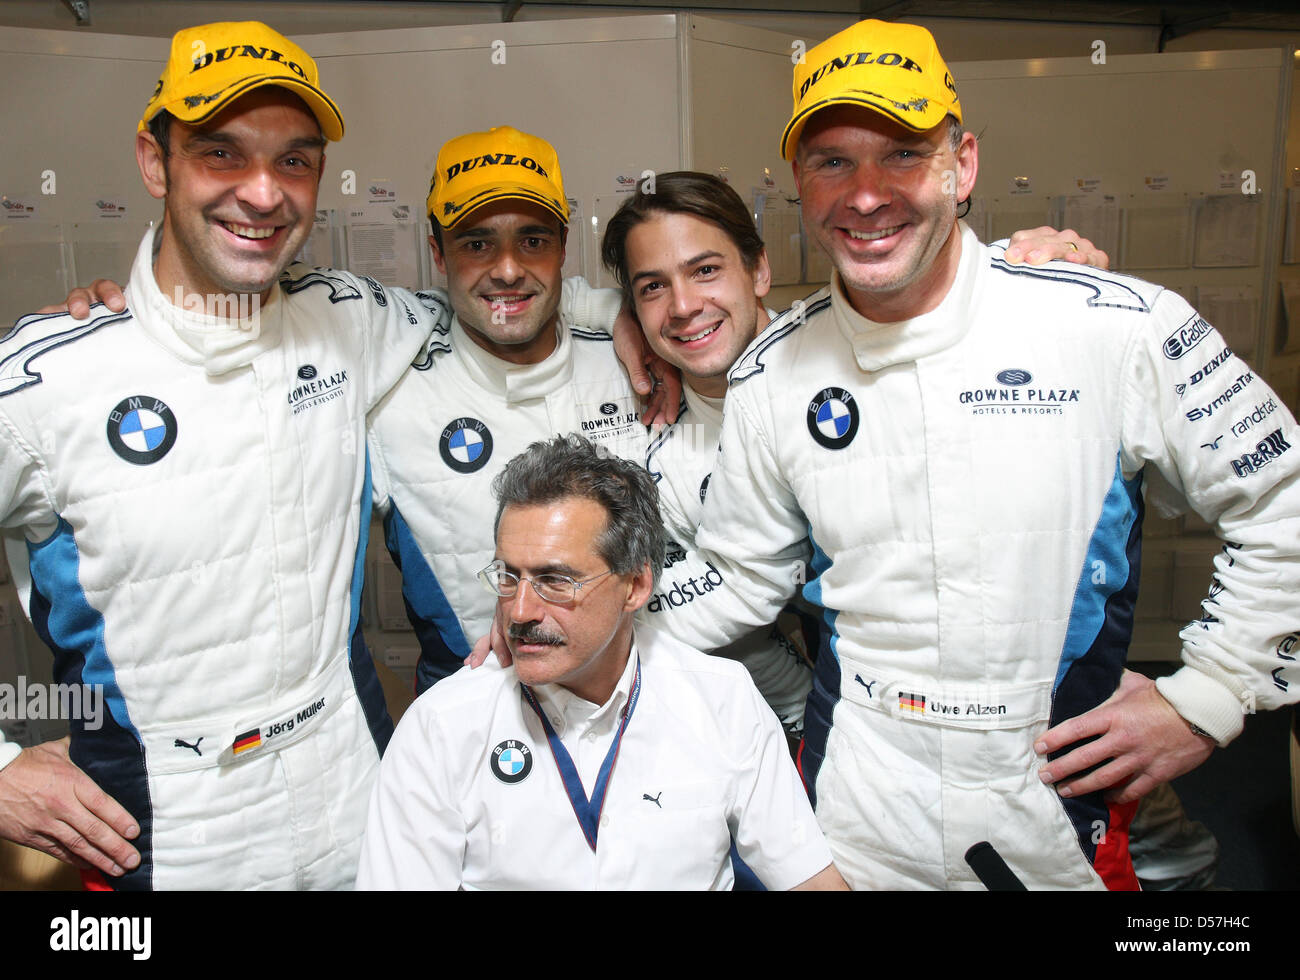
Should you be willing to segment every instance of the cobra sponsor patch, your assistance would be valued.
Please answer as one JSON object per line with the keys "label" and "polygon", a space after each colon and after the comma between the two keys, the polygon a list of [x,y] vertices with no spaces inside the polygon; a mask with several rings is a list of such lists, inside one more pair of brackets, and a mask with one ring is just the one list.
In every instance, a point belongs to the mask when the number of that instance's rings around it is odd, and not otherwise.
{"label": "cobra sponsor patch", "polygon": [[177,422],[169,406],[161,400],[149,395],[137,395],[123,399],[108,415],[107,436],[110,446],[119,457],[134,465],[148,465],[161,460],[175,444],[178,429]]}
{"label": "cobra sponsor patch", "polygon": [[837,387],[827,387],[818,392],[809,403],[806,416],[808,430],[814,441],[825,448],[833,450],[845,449],[852,441],[858,430],[860,418],[856,400],[847,390]]}
{"label": "cobra sponsor patch", "polygon": [[471,417],[460,417],[451,421],[442,431],[439,442],[440,455],[446,465],[457,472],[466,474],[478,471],[490,460],[493,448],[492,434],[484,422]]}
{"label": "cobra sponsor patch", "polygon": [[530,774],[533,763],[532,751],[523,741],[508,739],[498,744],[493,750],[489,763],[489,767],[494,776],[504,783],[511,784],[520,782]]}

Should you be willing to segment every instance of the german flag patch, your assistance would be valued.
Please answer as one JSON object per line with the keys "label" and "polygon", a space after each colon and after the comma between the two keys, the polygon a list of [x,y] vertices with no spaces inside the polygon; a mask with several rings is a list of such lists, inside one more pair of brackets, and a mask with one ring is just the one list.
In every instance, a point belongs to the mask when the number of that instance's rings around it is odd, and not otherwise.
{"label": "german flag patch", "polygon": [[259,747],[262,741],[260,729],[256,728],[247,732],[237,736],[233,744],[233,751],[236,756],[245,751]]}

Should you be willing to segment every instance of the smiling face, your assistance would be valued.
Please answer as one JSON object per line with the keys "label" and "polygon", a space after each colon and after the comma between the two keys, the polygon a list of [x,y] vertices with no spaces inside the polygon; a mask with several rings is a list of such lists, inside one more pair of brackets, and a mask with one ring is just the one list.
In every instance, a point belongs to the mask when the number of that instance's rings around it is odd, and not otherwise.
{"label": "smiling face", "polygon": [[832,259],[855,310],[876,321],[891,322],[926,313],[939,304],[955,277],[960,251],[960,238],[955,233],[957,203],[969,196],[975,181],[978,155],[973,135],[965,133],[955,152],[949,140],[947,120],[927,132],[915,133],[874,112],[854,106],[836,106],[816,113],[803,129],[794,166],[806,229]]}
{"label": "smiling face", "polygon": [[175,286],[195,294],[259,294],[263,300],[310,233],[324,158],[324,142],[317,120],[298,97],[282,88],[267,86],[250,93],[204,124],[193,126],[172,120],[169,137],[170,155],[165,158],[152,136],[145,131],[137,135],[137,158],[149,193],[165,200],[165,220],[155,273],[161,292],[171,298]]}
{"label": "smiling face", "polygon": [[[607,701],[624,669],[631,646],[632,615],[649,597],[653,577],[648,565],[634,575],[607,574],[580,588],[574,603],[549,603],[539,598],[530,583],[521,582],[515,596],[498,599],[499,614],[518,676],[528,686],[555,682],[596,705]],[[609,565],[595,546],[608,521],[604,506],[591,499],[567,496],[555,502],[531,505],[506,505],[498,525],[496,555],[511,573],[527,577],[549,574],[565,575],[580,581],[607,573]]]}
{"label": "smiling face", "polygon": [[629,230],[626,237],[627,276],[639,321],[653,350],[681,370],[685,381],[702,394],[719,397],[725,394],[727,372],[768,319],[760,301],[770,288],[770,273],[765,252],[760,254],[753,269],[746,268],[739,249],[723,229],[709,221],[686,213],[656,212]]}
{"label": "smiling face", "polygon": [[436,265],[447,277],[449,298],[461,324],[478,344],[501,359],[517,364],[538,363],[556,348],[556,319],[561,294],[562,268],[565,256],[564,229],[554,215],[542,206],[518,199],[502,199],[475,210],[450,229],[442,229],[442,249],[431,235],[430,243]]}

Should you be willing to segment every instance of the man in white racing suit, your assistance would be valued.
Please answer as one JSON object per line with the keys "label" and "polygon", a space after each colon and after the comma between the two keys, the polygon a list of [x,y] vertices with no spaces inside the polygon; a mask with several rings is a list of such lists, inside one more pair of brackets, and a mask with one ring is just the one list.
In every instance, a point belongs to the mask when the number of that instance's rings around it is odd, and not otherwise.
{"label": "man in white racing suit", "polygon": [[433,333],[422,355],[372,416],[369,431],[377,493],[389,550],[402,573],[404,601],[421,645],[416,688],[421,691],[459,668],[475,639],[487,632],[495,605],[475,576],[493,558],[491,478],[530,443],[559,433],[580,432],[624,458],[641,460],[646,443],[637,397],[615,355],[609,330],[622,304],[617,291],[590,289],[583,280],[561,280],[568,211],[557,154],[547,141],[507,126],[453,138],[440,149],[428,200],[433,258],[446,277],[453,318],[449,327]]}
{"label": "man in white racing suit", "polygon": [[[765,248],[749,210],[735,190],[715,176],[696,172],[657,173],[652,189],[639,189],[628,197],[607,224],[602,246],[602,260],[622,287],[650,349],[682,372],[684,399],[678,419],[651,440],[645,463],[657,483],[671,543],[663,579],[646,608],[649,616],[704,600],[722,580],[716,565],[698,560],[695,539],[717,454],[728,372],[757,334],[777,315],[761,305],[772,284]],[[818,628],[808,619],[811,609],[791,606],[773,623],[759,628],[717,652],[743,661],[791,737],[802,735],[805,702],[813,684],[809,654],[816,652]],[[1040,249],[1034,260],[1071,256],[1075,261],[1105,263],[1106,256],[1072,233],[1044,228],[1017,233],[1016,247],[1025,254]]]}
{"label": "man in white racing suit", "polygon": [[415,299],[346,274],[288,265],[310,230],[326,142],[342,137],[343,118],[319,85],[315,63],[301,48],[260,23],[215,23],[181,31],[139,128],[137,155],[149,193],[165,200],[165,224],[144,237],[131,274],[125,312],[98,311],[88,320],[39,315],[22,319],[0,342],[0,498],[11,565],[35,627],[55,653],[55,681],[103,693],[108,709],[99,728],[74,722],[69,750],[54,742],[21,751],[0,743],[0,828],[5,836],[98,870],[118,888],[343,888],[353,883],[369,788],[392,727],[357,621],[371,495],[363,418],[412,361],[435,320]]}
{"label": "man in white racing suit", "polygon": [[[421,645],[416,687],[421,692],[460,667],[473,641],[488,631],[495,605],[475,577],[493,554],[491,481],[507,462],[533,442],[557,434],[578,433],[627,459],[647,461],[647,432],[638,420],[637,398],[614,351],[610,333],[623,300],[616,290],[592,290],[582,279],[560,280],[569,212],[557,153],[544,139],[507,127],[455,137],[440,149],[427,203],[434,261],[446,273],[454,318],[449,328],[434,332],[422,356],[372,415],[369,433],[379,513],[383,514],[388,547],[402,573],[404,602]],[[797,723],[811,682],[809,673],[783,646],[740,645],[727,652],[744,662],[778,715]],[[711,574],[676,547],[664,572],[663,596],[675,595]],[[674,460],[674,478],[694,479],[700,465],[708,465],[716,446],[716,430],[703,450]],[[666,507],[665,516],[676,541],[691,546],[695,522]]]}
{"label": "man in white racing suit", "polygon": [[[866,20],[815,48],[795,71],[794,112],[781,143],[799,185],[806,226],[836,262],[833,283],[772,323],[731,371],[722,441],[697,542],[726,580],[727,615],[714,617],[721,604],[666,614],[674,632],[693,646],[715,647],[772,618],[805,575],[804,596],[824,609],[828,628],[809,709],[800,766],[839,868],[853,887],[979,887],[963,858],[970,845],[987,839],[1029,887],[1132,887],[1124,833],[1135,800],[1153,786],[1192,768],[1241,730],[1244,712],[1293,702],[1300,508],[1294,419],[1272,392],[1178,296],[1137,279],[1062,266],[1033,269],[1008,264],[1000,248],[982,246],[954,215],[976,180],[977,148],[960,126],[961,103],[931,36],[920,28]],[[1169,514],[1190,505],[1224,537],[1204,618],[1182,632],[1184,668],[1155,684],[1123,671],[1137,585],[1141,514],[1147,502]]]}

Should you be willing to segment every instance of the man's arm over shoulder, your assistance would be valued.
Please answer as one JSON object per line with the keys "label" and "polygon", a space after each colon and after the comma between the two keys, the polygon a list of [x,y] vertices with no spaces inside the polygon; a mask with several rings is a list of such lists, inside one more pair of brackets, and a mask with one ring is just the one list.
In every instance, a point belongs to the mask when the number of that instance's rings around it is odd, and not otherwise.
{"label": "man's arm over shoulder", "polygon": [[359,276],[340,270],[314,269],[299,264],[290,266],[280,284],[289,296],[310,290],[326,298],[330,307],[351,318],[358,330],[365,367],[366,411],[373,409],[402,376],[436,331],[447,332],[453,315],[441,292],[415,293],[401,288],[384,286],[368,276]]}
{"label": "man's arm over shoulder", "polygon": [[807,549],[807,524],[773,451],[753,381],[746,381],[728,391],[719,452],[710,480],[692,562],[705,571],[710,589],[704,602],[679,605],[666,602],[651,610],[650,623],[698,649],[713,650],[732,642],[750,630],[774,622],[803,579]]}
{"label": "man's arm over shoulder", "polygon": [[461,885],[467,831],[458,806],[459,797],[448,762],[457,757],[455,747],[440,723],[434,700],[441,690],[434,690],[417,700],[402,718],[385,753],[371,798],[356,886],[358,890],[406,890],[455,889]]}
{"label": "man's arm over shoulder", "polygon": [[618,289],[592,287],[583,277],[576,276],[563,279],[559,312],[563,317],[578,328],[613,335],[615,322],[623,308],[623,293]]}

